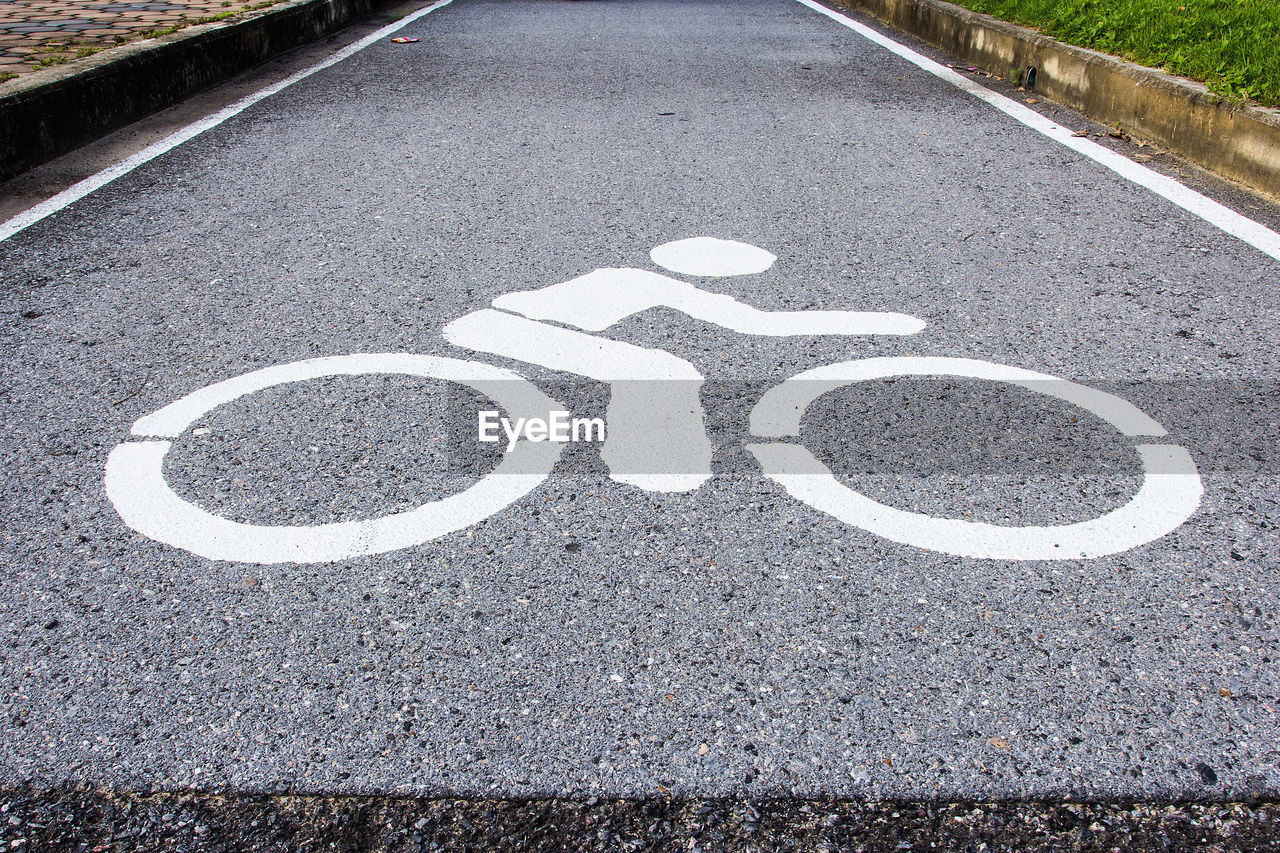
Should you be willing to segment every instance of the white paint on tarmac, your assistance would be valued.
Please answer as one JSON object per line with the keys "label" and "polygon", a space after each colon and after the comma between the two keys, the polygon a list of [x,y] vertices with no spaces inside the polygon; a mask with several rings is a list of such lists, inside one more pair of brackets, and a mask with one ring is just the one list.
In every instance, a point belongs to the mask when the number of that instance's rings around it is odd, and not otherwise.
{"label": "white paint on tarmac", "polygon": [[777,259],[775,255],[761,248],[737,241],[706,237],[695,237],[665,243],[652,249],[649,256],[656,264],[671,271],[694,276],[719,277],[759,273],[768,270]]}
{"label": "white paint on tarmac", "polygon": [[608,432],[600,454],[614,480],[654,492],[684,492],[699,489],[711,476],[712,447],[706,433],[700,394],[703,377],[692,364],[668,352],[561,328],[496,310],[479,310],[446,324],[442,336],[454,345],[608,383],[611,397],[606,412]]}
{"label": "white paint on tarmac", "polygon": [[105,485],[109,499],[126,524],[148,537],[210,559],[266,564],[285,562],[325,562],[388,552],[417,545],[483,521],[530,492],[546,479],[560,456],[559,443],[518,441],[493,471],[465,490],[407,511],[373,519],[308,526],[252,525],[216,516],[175,493],[165,480],[162,466],[173,441],[153,437],[175,438],[212,409],[261,390],[286,383],[340,375],[401,374],[459,382],[487,395],[515,417],[540,417],[565,408],[514,373],[482,363],[404,353],[382,353],[319,358],[258,370],[199,390],[136,422],[132,434],[152,439],[122,443],[111,452],[106,466]]}
{"label": "white paint on tarmac", "polygon": [[891,541],[961,557],[1009,560],[1051,560],[1093,558],[1123,552],[1159,539],[1185,522],[1198,508],[1202,492],[1201,482],[1191,457],[1182,446],[1138,445],[1146,479],[1137,494],[1126,504],[1099,518],[1067,525],[1010,527],[953,519],[939,518],[883,505],[838,482],[829,469],[804,448],[789,444],[752,444],[748,446],[768,476],[780,484],[791,496],[845,523]]}
{"label": "white paint on tarmac", "polygon": [[628,268],[606,268],[542,289],[504,294],[493,301],[493,306],[534,319],[564,323],[591,331],[601,331],[631,315],[662,306],[742,334],[762,336],[837,335],[910,335],[925,329],[925,322],[915,317],[898,313],[827,310],[785,311],[763,311],[726,295],[708,292],[686,282],[650,271]]}
{"label": "white paint on tarmac", "polygon": [[[135,422],[132,434],[148,440],[121,444],[108,456],[106,492],[124,521],[144,535],[209,558],[259,563],[333,561],[413,546],[477,523],[528,493],[550,474],[559,456],[558,443],[514,442],[495,471],[464,491],[406,512],[372,520],[311,526],[256,526],[214,516],[174,492],[164,480],[163,463],[174,440],[216,408],[272,386],[333,376],[396,373],[460,382],[490,397],[518,419],[539,420],[565,409],[516,373],[481,363],[407,353],[381,353],[318,358],[262,369],[202,388]],[[697,490],[711,478],[712,451],[700,397],[703,375],[690,363],[669,352],[605,338],[501,310],[485,309],[468,314],[444,326],[443,337],[456,346],[609,383],[608,432],[601,454],[614,480],[657,493]],[[965,557],[1023,560],[1082,558],[1121,552],[1158,539],[1185,522],[1198,507],[1203,488],[1193,460],[1181,446],[1138,445],[1146,479],[1131,502],[1097,519],[1068,525],[1008,527],[927,516],[882,505],[839,483],[828,469],[801,445],[748,444],[767,475],[801,501],[844,522],[896,542]],[[849,384],[886,378],[947,376],[1010,383],[1081,407],[1127,436],[1164,437],[1165,429],[1131,403],[1111,394],[1030,370],[971,359],[935,357],[887,357],[840,362],[803,371],[766,392],[750,413],[750,427],[758,438],[799,438],[804,411],[821,396]],[[498,297],[494,304],[591,328],[604,328],[638,311],[663,304],[740,331],[773,334],[774,315],[664,276],[633,269],[604,269],[548,288]],[[780,313],[788,334],[841,334],[851,322],[859,329],[919,321],[909,316],[807,311]]]}
{"label": "white paint on tarmac", "polygon": [[1163,427],[1132,404],[1115,395],[1032,370],[967,358],[939,357],[881,357],[840,362],[810,369],[794,376],[767,392],[752,410],[750,421],[752,435],[763,437],[798,436],[803,413],[809,405],[823,395],[852,383],[888,378],[948,376],[959,378],[1006,382],[1080,406],[1113,426],[1126,436],[1164,437],[1167,433]]}
{"label": "white paint on tarmac", "polygon": [[1151,191],[1275,259],[1280,260],[1280,234],[1171,179],[1085,138],[1074,136],[1072,131],[1004,95],[997,93],[888,37],[813,0],[796,0],[801,4],[848,28],[899,57],[998,109],[1024,125],[1098,163],[1126,179]]}
{"label": "white paint on tarmac", "polygon": [[[926,327],[923,321],[905,314],[849,311],[762,311],[726,295],[712,293],[680,280],[640,269],[608,268],[536,290],[504,294],[492,302],[499,309],[474,312],[446,325],[443,337],[455,345],[609,383],[611,396],[607,412],[609,432],[601,452],[614,480],[659,493],[697,490],[711,477],[712,453],[699,394],[703,376],[692,365],[666,351],[641,347],[538,322],[551,321],[599,332],[631,315],[664,306],[743,334],[770,336],[821,335],[909,335]],[[686,273],[713,276],[743,275],[765,271],[777,260],[772,253],[744,242],[697,237],[660,245],[650,254],[657,262]]]}
{"label": "white paint on tarmac", "polygon": [[[1188,452],[1180,446],[1136,445],[1144,470],[1144,484],[1128,503],[1098,518],[1067,525],[1004,526],[930,516],[886,506],[840,483],[826,466],[803,447],[793,444],[748,444],[767,475],[798,500],[845,523],[898,543],[963,557],[1014,560],[1039,560],[1093,558],[1126,551],[1159,539],[1183,524],[1199,507],[1203,487],[1196,467]],[[856,382],[906,376],[924,377],[943,376],[1005,382],[1080,406],[1127,436],[1165,437],[1164,428],[1127,401],[1109,393],[1025,369],[971,359],[927,357],[893,357],[849,361],[820,367],[798,374],[767,392],[753,409],[750,420],[752,434],[763,437],[799,437],[802,417],[808,406],[826,393]]]}
{"label": "white paint on tarmac", "polygon": [[436,10],[450,4],[454,0],[440,0],[384,27],[313,65],[243,98],[220,110],[171,134],[123,160],[73,185],[65,190],[0,224],[0,242],[52,215],[137,168],[239,114],[260,101],[349,57],[382,40]]}

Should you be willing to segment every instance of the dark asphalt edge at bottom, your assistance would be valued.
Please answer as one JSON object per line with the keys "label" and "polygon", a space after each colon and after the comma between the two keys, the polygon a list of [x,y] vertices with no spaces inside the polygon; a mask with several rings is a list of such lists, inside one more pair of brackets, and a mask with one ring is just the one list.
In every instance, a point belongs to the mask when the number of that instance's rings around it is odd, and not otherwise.
{"label": "dark asphalt edge at bottom", "polygon": [[1115,802],[870,802],[786,799],[551,799],[501,800],[245,794],[209,792],[128,793],[80,789],[15,789],[0,790],[0,848],[7,851],[221,851],[612,850],[779,850],[1106,851],[1182,850],[1280,851],[1280,801],[1234,802],[1119,801]]}

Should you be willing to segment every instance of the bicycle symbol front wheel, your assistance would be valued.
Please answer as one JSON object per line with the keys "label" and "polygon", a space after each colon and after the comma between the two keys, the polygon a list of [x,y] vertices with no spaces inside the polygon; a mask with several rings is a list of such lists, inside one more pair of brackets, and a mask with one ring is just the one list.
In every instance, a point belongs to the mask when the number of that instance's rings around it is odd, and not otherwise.
{"label": "bicycle symbol front wheel", "polygon": [[[1135,445],[1144,470],[1144,483],[1129,502],[1098,518],[1071,524],[1015,527],[936,517],[884,505],[838,482],[830,470],[803,446],[790,443],[748,444],[766,474],[796,499],[843,522],[895,542],[963,557],[1020,560],[1090,558],[1123,552],[1161,538],[1185,522],[1197,509],[1204,489],[1190,454],[1182,446],[1150,443]],[[1114,395],[1034,371],[972,359],[954,358],[897,357],[848,361],[817,368],[798,374],[769,390],[751,410],[751,434],[764,438],[799,438],[801,419],[809,405],[826,393],[857,382],[896,377],[954,377],[1006,382],[1077,405],[1113,426],[1127,437],[1165,437],[1165,428],[1130,403]]]}
{"label": "bicycle symbol front wheel", "polygon": [[547,478],[560,456],[560,445],[554,442],[532,443],[521,439],[502,459],[494,470],[465,490],[410,510],[374,519],[307,526],[245,524],[214,515],[176,494],[164,479],[163,462],[174,441],[210,410],[252,393],[278,385],[340,375],[402,374],[461,383],[487,396],[514,417],[541,418],[564,407],[514,372],[477,362],[405,353],[380,353],[317,358],[261,369],[201,389],[135,422],[131,434],[144,440],[122,443],[111,451],[106,467],[105,492],[125,522],[148,537],[207,558],[251,563],[326,562],[383,553],[417,545],[483,521],[530,492]]}

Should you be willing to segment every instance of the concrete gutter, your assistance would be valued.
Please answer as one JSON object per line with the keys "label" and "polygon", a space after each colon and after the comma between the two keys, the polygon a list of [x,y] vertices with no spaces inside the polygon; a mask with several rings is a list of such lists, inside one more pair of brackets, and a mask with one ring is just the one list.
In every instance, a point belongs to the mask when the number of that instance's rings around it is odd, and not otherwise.
{"label": "concrete gutter", "polygon": [[1034,91],[1104,124],[1116,126],[1135,137],[1157,143],[1203,167],[1275,199],[1280,199],[1280,111],[1224,101],[1208,91],[1203,85],[1094,51],[1065,44],[1025,28],[937,0],[835,0],[841,5],[866,13],[971,65],[1025,83],[1034,68]]}
{"label": "concrete gutter", "polygon": [[89,142],[294,47],[316,39],[365,18],[389,4],[386,0],[289,0],[233,23],[219,22],[189,27],[172,34],[114,48],[68,65],[28,74],[0,85],[0,180],[5,180]]}

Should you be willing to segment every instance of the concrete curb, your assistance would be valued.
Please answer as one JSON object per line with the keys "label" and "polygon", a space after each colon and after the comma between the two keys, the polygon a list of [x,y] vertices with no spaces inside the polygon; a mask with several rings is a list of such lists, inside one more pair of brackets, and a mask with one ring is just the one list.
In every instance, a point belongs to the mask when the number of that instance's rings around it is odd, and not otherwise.
{"label": "concrete curb", "polygon": [[292,0],[235,23],[214,23],[190,27],[175,33],[111,49],[66,67],[59,67],[23,76],[0,86],[0,180],[6,180],[262,62],[279,53],[349,25],[391,4],[386,0]]}
{"label": "concrete curb", "polygon": [[1035,69],[1034,90],[1041,95],[1071,108],[1103,124],[1116,125],[1135,136],[1159,144],[1197,164],[1270,197],[1280,200],[1280,111],[1222,101],[1203,85],[1094,51],[1065,44],[1024,28],[938,0],[835,0],[838,4],[866,13],[970,64],[1023,82],[1029,69]]}

